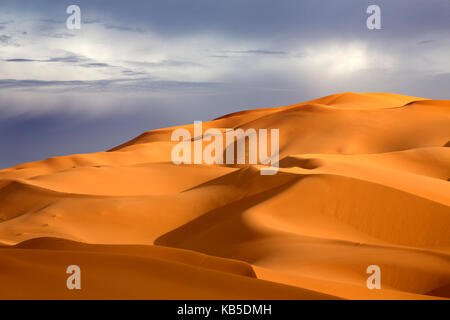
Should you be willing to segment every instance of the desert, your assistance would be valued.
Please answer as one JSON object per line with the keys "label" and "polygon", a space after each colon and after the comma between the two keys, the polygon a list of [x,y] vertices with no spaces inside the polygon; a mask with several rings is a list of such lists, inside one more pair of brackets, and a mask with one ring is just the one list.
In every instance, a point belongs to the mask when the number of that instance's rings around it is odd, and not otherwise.
{"label": "desert", "polygon": [[[174,164],[171,158],[172,148],[179,142],[170,140],[173,130],[184,129],[191,134],[193,151],[196,136],[192,124],[149,131],[108,151],[54,157],[0,170],[0,299],[450,299],[450,101],[428,99],[389,93],[354,93],[346,92],[283,107],[272,107],[241,111],[203,122],[203,129],[279,129],[279,168],[275,175],[260,175],[263,164],[236,163],[192,164]],[[68,290],[66,267],[77,264],[81,270],[81,290]],[[375,264],[381,269],[381,289],[368,290],[366,268]]]}

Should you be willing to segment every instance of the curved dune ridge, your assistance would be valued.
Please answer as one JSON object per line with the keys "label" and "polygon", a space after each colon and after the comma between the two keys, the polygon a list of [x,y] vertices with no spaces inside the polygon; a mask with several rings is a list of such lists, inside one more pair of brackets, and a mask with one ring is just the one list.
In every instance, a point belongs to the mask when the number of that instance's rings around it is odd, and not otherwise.
{"label": "curved dune ridge", "polygon": [[[174,165],[171,161],[171,132],[177,128],[187,128],[193,135],[193,124],[150,131],[106,152],[56,157],[0,170],[0,299],[34,298],[53,299],[400,299],[450,299],[450,100],[434,100],[384,93],[343,93],[289,106],[236,112],[202,124],[204,128],[280,129],[280,161],[278,175],[260,175],[261,165]],[[82,290],[66,289],[66,267],[77,264],[82,269]],[[369,290],[366,285],[368,265],[379,265],[381,270],[381,289]]]}

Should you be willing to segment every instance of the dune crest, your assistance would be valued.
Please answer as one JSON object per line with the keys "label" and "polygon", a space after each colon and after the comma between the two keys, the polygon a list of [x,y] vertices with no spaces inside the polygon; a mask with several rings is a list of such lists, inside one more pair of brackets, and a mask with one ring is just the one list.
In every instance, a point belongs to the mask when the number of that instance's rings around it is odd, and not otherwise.
{"label": "dune crest", "polygon": [[[171,160],[171,132],[177,128],[185,128],[194,134],[192,124],[147,132],[106,152],[55,157],[0,170],[0,299],[26,298],[89,299],[93,298],[152,299],[450,299],[450,100],[434,100],[384,93],[342,93],[289,106],[241,111],[203,123],[203,128],[279,129],[280,153],[279,173],[272,176],[260,176],[259,165],[174,165]],[[65,290],[65,266],[79,263],[89,285],[78,292]],[[370,265],[379,265],[382,273],[381,290],[368,290],[366,268]]]}

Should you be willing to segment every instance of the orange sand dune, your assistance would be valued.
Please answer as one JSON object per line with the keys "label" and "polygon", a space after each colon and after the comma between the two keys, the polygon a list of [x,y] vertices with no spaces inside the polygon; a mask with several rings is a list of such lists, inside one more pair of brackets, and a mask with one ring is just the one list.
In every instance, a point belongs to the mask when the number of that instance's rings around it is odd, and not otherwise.
{"label": "orange sand dune", "polygon": [[[285,107],[250,110],[227,115],[202,124],[204,128],[280,129],[280,168],[276,175],[260,175],[261,165],[174,165],[171,161],[171,132],[177,128],[187,128],[193,135],[193,124],[150,131],[107,152],[57,157],[0,170],[0,298],[89,299],[93,298],[144,299],[429,299],[450,298],[450,101],[434,100],[384,93],[343,93]],[[66,267],[78,264],[82,271],[82,290],[66,289]],[[368,290],[366,267],[377,264],[381,270],[381,289]]]}

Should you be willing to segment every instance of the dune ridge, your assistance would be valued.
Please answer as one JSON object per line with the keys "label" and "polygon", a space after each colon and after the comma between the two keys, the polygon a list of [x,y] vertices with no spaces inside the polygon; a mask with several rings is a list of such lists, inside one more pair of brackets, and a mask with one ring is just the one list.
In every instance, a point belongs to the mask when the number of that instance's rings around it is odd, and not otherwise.
{"label": "dune ridge", "polygon": [[[203,128],[280,129],[280,169],[275,176],[263,176],[259,174],[260,165],[176,165],[171,162],[171,131],[183,127],[193,132],[193,124],[149,131],[106,152],[63,156],[20,165],[0,171],[0,299],[89,299],[439,299],[450,299],[450,101],[381,93],[342,93],[288,106],[241,111],[203,123]],[[79,263],[84,277],[82,290],[70,291],[65,288],[65,266]],[[382,290],[369,290],[366,286],[366,267],[373,264],[381,266]]]}

